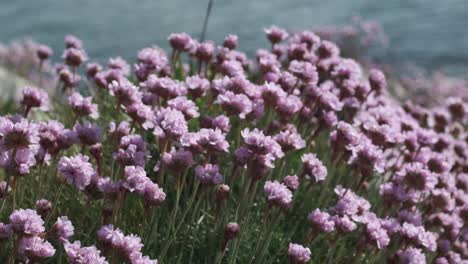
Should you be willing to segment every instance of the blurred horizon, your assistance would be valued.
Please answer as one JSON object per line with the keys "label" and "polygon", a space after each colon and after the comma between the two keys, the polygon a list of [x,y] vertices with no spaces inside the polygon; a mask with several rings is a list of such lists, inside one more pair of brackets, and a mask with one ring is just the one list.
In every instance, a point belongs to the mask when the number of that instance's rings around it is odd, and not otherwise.
{"label": "blurred horizon", "polygon": [[[238,34],[240,41],[239,49],[252,54],[256,49],[268,46],[262,29],[273,24],[293,31],[323,26],[346,25],[354,15],[360,15],[363,19],[376,21],[382,25],[389,38],[389,46],[372,53],[373,59],[380,63],[398,66],[410,63],[429,70],[446,69],[450,71],[465,71],[468,67],[468,36],[465,32],[464,22],[468,20],[468,1],[457,0],[437,1],[427,1],[417,0],[409,2],[404,0],[386,1],[358,0],[353,1],[341,0],[322,1],[308,0],[285,1],[281,0],[257,1],[241,0],[235,1],[215,0],[209,23],[206,37],[219,43],[226,34]],[[92,60],[102,60],[110,57],[121,56],[127,59],[133,59],[141,48],[152,45],[167,47],[167,36],[172,32],[186,32],[198,38],[202,27],[208,0],[194,2],[187,0],[157,1],[145,0],[134,1],[124,0],[39,1],[17,0],[13,2],[0,0],[0,23],[7,26],[0,27],[0,41],[7,44],[13,40],[29,37],[54,48],[56,57],[60,56],[63,46],[63,39],[66,34],[73,34],[84,40],[85,47]]]}

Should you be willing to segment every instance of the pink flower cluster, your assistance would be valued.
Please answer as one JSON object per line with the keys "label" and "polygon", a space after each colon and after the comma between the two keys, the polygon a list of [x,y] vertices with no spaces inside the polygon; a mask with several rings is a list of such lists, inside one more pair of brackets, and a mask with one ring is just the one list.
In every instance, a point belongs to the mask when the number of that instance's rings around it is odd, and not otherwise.
{"label": "pink flower cluster", "polygon": [[[451,98],[435,108],[425,108],[410,101],[402,104],[391,97],[386,88],[391,85],[381,70],[362,68],[356,61],[342,56],[337,45],[310,31],[291,33],[274,26],[264,30],[272,48],[258,50],[253,61],[237,49],[238,39],[233,35],[228,35],[221,47],[209,41],[200,43],[185,33],[170,34],[171,56],[155,46],[139,51],[134,66],[119,57],[109,59],[105,67],[92,63],[85,65],[87,90],[80,90],[81,73],[88,58],[80,40],[72,36],[65,38],[64,64],[57,68],[61,92],[68,95],[68,104],[60,105],[72,114],[60,120],[36,121],[30,113],[51,104],[43,88],[25,88],[21,102],[23,114],[0,117],[0,167],[6,171],[6,180],[0,183],[0,198],[15,197],[20,175],[32,182],[44,167],[56,169],[60,177],[48,179],[47,184],[59,183],[77,189],[87,203],[100,206],[101,222],[97,235],[98,246],[83,247],[79,241],[70,242],[75,230],[69,219],[62,215],[47,232],[44,221],[54,214],[54,207],[45,200],[37,201],[36,209],[14,210],[7,224],[0,224],[0,240],[17,239],[18,257],[33,262],[53,257],[56,243],[62,244],[71,263],[107,263],[104,256],[116,261],[135,263],[158,263],[142,253],[143,243],[137,235],[126,235],[117,227],[124,214],[142,209],[152,236],[161,206],[172,211],[162,256],[178,241],[177,235],[184,221],[211,221],[214,215],[226,223],[221,243],[222,251],[215,257],[223,259],[225,252],[237,254],[239,245],[231,240],[246,238],[238,223],[247,223],[252,210],[263,206],[263,227],[251,262],[262,260],[271,239],[296,240],[305,239],[303,245],[290,243],[287,252],[289,264],[305,263],[314,257],[312,243],[319,241],[333,245],[353,241],[356,248],[350,255],[356,260],[373,255],[397,263],[464,263],[468,257],[467,201],[468,181],[468,135],[465,129],[468,118],[468,104],[460,98]],[[310,233],[285,237],[272,235],[282,219],[302,232],[305,226]],[[43,46],[37,54],[39,60],[46,60],[52,53]],[[256,197],[258,185],[263,186],[264,200]],[[181,197],[188,199],[188,204],[179,207]],[[217,232],[225,223],[216,224]],[[327,254],[336,254],[333,247]],[[371,250],[386,251],[376,254]]]}

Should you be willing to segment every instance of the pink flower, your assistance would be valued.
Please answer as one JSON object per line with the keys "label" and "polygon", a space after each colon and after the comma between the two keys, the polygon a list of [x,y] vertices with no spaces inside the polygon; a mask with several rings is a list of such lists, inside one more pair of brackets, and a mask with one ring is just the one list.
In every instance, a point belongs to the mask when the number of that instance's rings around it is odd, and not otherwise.
{"label": "pink flower", "polygon": [[96,174],[92,166],[89,162],[89,157],[79,154],[78,155],[70,157],[62,157],[57,164],[57,168],[60,174],[64,177],[68,184],[76,186],[79,190],[84,190],[91,182],[92,177]]}

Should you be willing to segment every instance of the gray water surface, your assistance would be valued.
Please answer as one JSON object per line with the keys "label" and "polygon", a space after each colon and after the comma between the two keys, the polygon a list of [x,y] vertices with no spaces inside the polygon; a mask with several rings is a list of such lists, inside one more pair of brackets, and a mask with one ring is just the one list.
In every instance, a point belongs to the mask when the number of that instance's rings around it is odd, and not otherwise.
{"label": "gray water surface", "polygon": [[[328,0],[215,0],[211,18],[209,22],[207,38],[220,41],[229,33],[239,34],[240,40],[240,49],[251,53],[256,49],[267,45],[262,32],[263,28],[274,24],[293,30],[305,29],[323,25],[335,25],[348,23],[353,15],[357,15],[380,22],[389,36],[390,44],[387,49],[379,51],[377,57],[380,61],[396,65],[412,62],[430,69],[435,69],[468,65],[468,0],[462,0]],[[56,50],[62,50],[64,34],[72,33],[83,39],[90,57],[100,59],[120,55],[129,59],[134,58],[137,50],[154,43],[167,48],[167,36],[172,32],[186,32],[199,36],[208,0],[0,0],[0,41],[5,42],[26,36],[30,36],[39,41],[49,44]]]}

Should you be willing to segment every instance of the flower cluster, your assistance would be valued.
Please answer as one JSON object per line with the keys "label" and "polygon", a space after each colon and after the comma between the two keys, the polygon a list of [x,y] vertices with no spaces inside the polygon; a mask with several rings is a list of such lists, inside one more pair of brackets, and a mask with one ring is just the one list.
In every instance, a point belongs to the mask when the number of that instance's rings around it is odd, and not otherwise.
{"label": "flower cluster", "polygon": [[97,232],[97,239],[100,244],[106,251],[111,250],[117,255],[119,259],[126,262],[137,263],[153,264],[157,264],[157,260],[152,260],[148,257],[142,255],[141,251],[143,247],[141,240],[138,236],[134,235],[127,235],[126,237],[120,229],[116,229],[111,225],[107,225],[101,227]]}
{"label": "flower cluster", "polygon": [[[468,105],[461,98],[449,98],[435,108],[425,108],[411,101],[399,103],[387,91],[393,83],[380,69],[365,68],[352,59],[343,57],[340,49],[321,32],[290,32],[272,25],[264,32],[272,47],[258,50],[253,60],[237,49],[238,37],[230,34],[219,47],[212,41],[199,42],[186,33],[172,33],[168,39],[172,51],[168,53],[154,46],[140,50],[133,65],[120,57],[110,58],[105,65],[89,62],[81,40],[71,35],[66,37],[62,64],[57,66],[57,97],[50,101],[46,89],[26,87],[19,103],[21,114],[0,116],[1,217],[8,214],[8,223],[0,223],[0,260],[5,251],[11,252],[10,261],[36,262],[55,261],[66,256],[70,263],[110,263],[154,264],[156,256],[161,262],[184,262],[222,263],[229,257],[229,263],[269,263],[287,261],[292,264],[333,262],[432,263],[465,263],[468,258],[468,230],[465,223],[468,218],[468,134],[465,130],[468,119]],[[32,55],[44,68],[53,51],[42,45]],[[35,205],[35,209],[17,209],[18,204]],[[273,245],[282,249],[281,254],[270,254]],[[39,115],[48,105],[51,111],[46,115]]]}

